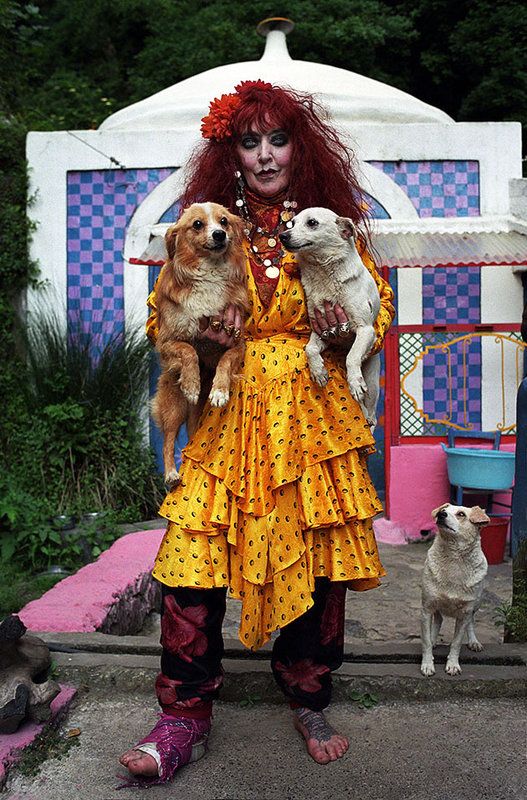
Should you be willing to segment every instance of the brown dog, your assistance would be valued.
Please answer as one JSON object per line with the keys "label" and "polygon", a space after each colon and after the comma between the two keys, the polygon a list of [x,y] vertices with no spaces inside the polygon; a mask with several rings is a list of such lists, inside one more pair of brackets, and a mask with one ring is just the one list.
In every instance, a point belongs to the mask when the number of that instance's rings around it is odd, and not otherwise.
{"label": "brown dog", "polygon": [[[165,480],[170,487],[180,481],[174,459],[175,440],[182,423],[186,420],[190,437],[194,432],[206,399],[200,375],[200,347],[206,349],[208,343],[199,341],[200,319],[221,315],[227,305],[237,306],[245,316],[248,310],[248,302],[244,255],[242,248],[243,221],[216,203],[199,203],[187,208],[177,223],[169,228],[165,237],[168,256],[156,286],[159,332],[156,346],[160,356],[162,371],[155,396],[152,401],[152,414],[164,437],[163,452]],[[236,344],[225,351],[218,347],[214,374],[208,398],[213,406],[224,406],[228,401],[231,382],[243,359],[245,347],[243,338],[238,328]]]}

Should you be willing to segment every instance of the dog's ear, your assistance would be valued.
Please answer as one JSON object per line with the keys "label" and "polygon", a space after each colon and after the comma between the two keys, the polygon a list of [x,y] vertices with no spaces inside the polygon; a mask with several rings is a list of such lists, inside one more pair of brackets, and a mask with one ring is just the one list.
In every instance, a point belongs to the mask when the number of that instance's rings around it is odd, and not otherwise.
{"label": "dog's ear", "polygon": [[165,241],[167,253],[169,259],[173,259],[175,255],[176,247],[176,242],[178,230],[177,225],[172,225],[166,232],[165,237]]}
{"label": "dog's ear", "polygon": [[437,514],[443,509],[447,507],[449,504],[447,503],[445,503],[440,506],[432,511],[431,514],[431,515],[434,519],[434,521],[437,517]]}
{"label": "dog's ear", "polygon": [[469,521],[474,524],[478,526],[484,526],[490,523],[490,519],[482,508],[478,506],[475,506],[470,509],[469,516]]}
{"label": "dog's ear", "polygon": [[233,214],[228,211],[227,217],[232,227],[233,231],[234,240],[238,247],[242,243],[244,235],[244,231],[246,224],[242,218]]}
{"label": "dog's ear", "polygon": [[357,230],[355,225],[351,219],[343,217],[337,217],[335,222],[339,230],[340,235],[343,239],[348,240],[352,239],[354,241],[357,237]]}

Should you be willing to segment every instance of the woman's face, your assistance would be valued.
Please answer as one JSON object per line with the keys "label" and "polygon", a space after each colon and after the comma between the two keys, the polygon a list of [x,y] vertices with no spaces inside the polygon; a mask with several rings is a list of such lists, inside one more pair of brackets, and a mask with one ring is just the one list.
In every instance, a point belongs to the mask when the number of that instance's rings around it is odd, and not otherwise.
{"label": "woman's face", "polygon": [[290,167],[292,155],[292,144],[288,135],[283,129],[273,128],[262,132],[250,130],[240,136],[239,141],[236,147],[241,166],[241,170],[248,186],[251,190],[264,197],[272,196],[288,187],[290,179]]}

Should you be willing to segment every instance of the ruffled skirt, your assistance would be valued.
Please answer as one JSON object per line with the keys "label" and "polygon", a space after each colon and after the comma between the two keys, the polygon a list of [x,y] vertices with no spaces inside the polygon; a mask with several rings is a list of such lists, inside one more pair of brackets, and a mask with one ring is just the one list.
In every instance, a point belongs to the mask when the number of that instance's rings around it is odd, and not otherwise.
{"label": "ruffled skirt", "polygon": [[331,378],[325,388],[318,387],[311,379],[301,341],[281,338],[249,342],[243,372],[235,385],[228,404],[222,409],[206,407],[200,426],[183,452],[182,483],[166,497],[159,513],[170,521],[155,563],[154,576],[167,585],[206,588],[228,586],[232,596],[242,600],[240,641],[252,650],[262,646],[276,628],[283,627],[311,607],[315,577],[325,576],[334,581],[346,581],[352,590],[375,588],[384,572],[378,556],[371,520],[382,508],[366,468],[366,454],[373,451],[373,437],[356,401],[351,396],[341,367],[336,360],[326,359]]}

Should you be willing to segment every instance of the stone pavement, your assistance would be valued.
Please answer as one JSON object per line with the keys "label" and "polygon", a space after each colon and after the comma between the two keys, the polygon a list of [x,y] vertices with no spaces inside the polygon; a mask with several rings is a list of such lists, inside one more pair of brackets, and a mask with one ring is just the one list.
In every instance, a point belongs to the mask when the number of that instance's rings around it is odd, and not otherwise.
{"label": "stone pavement", "polygon": [[134,788],[116,792],[117,755],[141,737],[157,716],[151,695],[135,692],[110,696],[85,695],[71,711],[67,727],[79,729],[78,743],[64,757],[48,759],[35,777],[13,776],[8,791],[9,800],[162,800],[175,797],[188,800],[332,800],[336,798],[359,798],[363,800],[525,800],[525,733],[527,719],[523,700],[451,700],[419,704],[406,702],[383,703],[365,712],[353,703],[333,705],[328,716],[334,725],[351,738],[350,750],[342,760],[326,766],[317,765],[307,757],[300,737],[292,728],[289,710],[283,706],[258,704],[247,708],[236,704],[217,704],[209,752],[203,760],[181,770],[172,784],[145,789]]}

